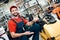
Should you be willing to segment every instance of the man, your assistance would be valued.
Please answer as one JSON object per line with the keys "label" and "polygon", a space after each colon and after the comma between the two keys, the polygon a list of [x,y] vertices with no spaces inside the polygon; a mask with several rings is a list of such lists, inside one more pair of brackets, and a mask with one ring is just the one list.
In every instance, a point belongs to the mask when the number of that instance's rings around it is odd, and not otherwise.
{"label": "man", "polygon": [[[39,34],[40,26],[37,24],[33,22],[35,22],[39,20],[38,18],[34,18],[33,21],[28,22],[27,20],[22,17],[20,17],[18,10],[19,9],[15,6],[11,6],[10,9],[10,11],[13,16],[13,18],[12,18],[8,21],[8,25],[9,29],[12,39],[10,39],[10,40],[14,39],[12,40],[28,40],[29,37],[33,35],[33,36],[32,40],[39,40]],[[29,28],[26,32],[23,28],[24,28],[24,25],[29,26]]]}

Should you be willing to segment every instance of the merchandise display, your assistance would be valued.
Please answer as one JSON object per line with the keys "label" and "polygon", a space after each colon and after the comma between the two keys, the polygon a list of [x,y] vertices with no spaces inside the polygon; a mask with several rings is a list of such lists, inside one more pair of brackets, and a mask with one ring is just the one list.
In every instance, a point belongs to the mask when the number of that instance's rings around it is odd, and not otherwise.
{"label": "merchandise display", "polygon": [[2,8],[0,8],[0,40],[2,39],[5,40],[3,39],[8,40],[9,40],[9,39],[6,33],[7,31],[7,25],[6,18],[4,13],[4,9]]}
{"label": "merchandise display", "polygon": [[[39,0],[38,2],[41,6],[44,11],[44,8],[48,6],[50,4],[45,0]],[[42,3],[43,3],[43,4],[42,5]]]}

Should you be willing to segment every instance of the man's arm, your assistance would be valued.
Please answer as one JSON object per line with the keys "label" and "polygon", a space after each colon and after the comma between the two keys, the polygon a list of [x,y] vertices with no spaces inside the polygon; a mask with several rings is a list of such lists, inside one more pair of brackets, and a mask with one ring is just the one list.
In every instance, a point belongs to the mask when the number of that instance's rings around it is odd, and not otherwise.
{"label": "man's arm", "polygon": [[31,21],[26,23],[26,25],[30,26],[31,25],[35,22],[39,20],[39,18],[37,17],[35,18]]}
{"label": "man's arm", "polygon": [[20,37],[26,35],[34,34],[34,32],[26,31],[28,32],[20,33],[10,32],[12,38]]}
{"label": "man's arm", "polygon": [[24,35],[24,33],[18,33],[10,32],[12,38],[14,38],[19,37]]}

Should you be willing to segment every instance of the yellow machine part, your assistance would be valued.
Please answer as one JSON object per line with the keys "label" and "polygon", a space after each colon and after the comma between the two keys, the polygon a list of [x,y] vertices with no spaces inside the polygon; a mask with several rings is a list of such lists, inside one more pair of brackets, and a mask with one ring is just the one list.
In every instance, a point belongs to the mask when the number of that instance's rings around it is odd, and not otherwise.
{"label": "yellow machine part", "polygon": [[60,21],[55,22],[57,23],[51,24],[46,24],[42,27],[44,27],[44,29],[40,34],[43,40],[47,40],[49,37],[49,40],[53,40],[50,38],[55,37],[55,40],[60,40]]}

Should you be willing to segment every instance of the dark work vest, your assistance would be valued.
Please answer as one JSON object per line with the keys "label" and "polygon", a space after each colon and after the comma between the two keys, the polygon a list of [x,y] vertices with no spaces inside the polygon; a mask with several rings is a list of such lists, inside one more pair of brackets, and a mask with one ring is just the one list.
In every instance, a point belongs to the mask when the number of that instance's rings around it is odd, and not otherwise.
{"label": "dark work vest", "polygon": [[[22,21],[17,23],[15,20],[12,19],[10,19],[16,23],[16,33],[22,33],[26,31],[23,30],[24,24],[23,19],[21,19]],[[23,37],[12,38],[12,36],[10,40],[25,40],[21,38]]]}

